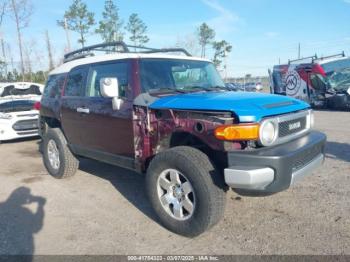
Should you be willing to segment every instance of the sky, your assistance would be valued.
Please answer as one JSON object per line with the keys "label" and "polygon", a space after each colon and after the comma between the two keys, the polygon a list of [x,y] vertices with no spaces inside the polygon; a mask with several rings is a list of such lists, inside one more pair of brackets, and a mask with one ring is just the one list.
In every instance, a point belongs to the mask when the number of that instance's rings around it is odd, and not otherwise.
{"label": "sky", "polygon": [[[188,39],[195,39],[196,30],[201,23],[205,22],[216,31],[216,41],[225,40],[233,46],[232,52],[227,59],[228,76],[238,77],[247,74],[258,76],[267,75],[268,69],[279,63],[284,63],[298,57],[298,46],[300,42],[302,56],[321,55],[330,55],[344,51],[350,55],[350,0],[204,0],[178,0],[174,1],[156,0],[116,0],[115,2],[119,8],[120,17],[126,22],[131,13],[137,13],[148,27],[148,34],[150,41],[146,46],[157,47],[171,47]],[[61,19],[73,0],[32,0],[34,11],[29,26],[22,31],[27,46],[31,46],[33,50],[32,59],[38,68],[48,69],[44,33],[48,29],[54,51],[54,55],[57,62],[62,57],[67,44],[64,30],[57,26],[57,20]],[[7,16],[1,29],[1,37],[10,45],[15,60],[19,62],[14,20]],[[100,19],[103,8],[103,0],[85,0],[89,10],[96,14],[96,21]],[[88,36],[88,44],[101,43],[101,38],[93,33]],[[74,49],[79,47],[76,33],[70,32]],[[126,34],[126,43],[129,40]]]}

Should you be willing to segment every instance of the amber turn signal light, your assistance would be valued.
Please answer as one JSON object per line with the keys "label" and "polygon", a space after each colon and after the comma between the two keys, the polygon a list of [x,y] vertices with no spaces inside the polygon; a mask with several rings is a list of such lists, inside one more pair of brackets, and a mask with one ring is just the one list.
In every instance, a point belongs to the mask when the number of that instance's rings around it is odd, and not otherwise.
{"label": "amber turn signal light", "polygon": [[234,140],[238,141],[253,140],[257,140],[259,137],[259,125],[257,124],[243,124],[239,125],[228,125],[220,126],[216,128],[214,133],[216,138],[220,140],[229,140],[233,141]]}

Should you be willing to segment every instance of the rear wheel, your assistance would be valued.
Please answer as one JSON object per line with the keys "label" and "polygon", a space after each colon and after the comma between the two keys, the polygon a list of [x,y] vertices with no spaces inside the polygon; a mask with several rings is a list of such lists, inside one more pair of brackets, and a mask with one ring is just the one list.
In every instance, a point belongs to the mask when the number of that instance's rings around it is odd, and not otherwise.
{"label": "rear wheel", "polygon": [[222,179],[209,160],[207,155],[196,149],[188,147],[177,147],[157,155],[151,162],[147,172],[146,181],[146,190],[151,203],[162,225],[175,233],[189,237],[194,237],[202,233],[218,223],[224,213],[225,199],[224,184]]}
{"label": "rear wheel", "polygon": [[44,164],[49,174],[55,178],[60,179],[72,176],[76,173],[79,165],[79,161],[77,159],[72,153],[68,147],[66,139],[61,130],[57,128],[51,129],[49,128],[45,133],[43,137],[42,151],[43,155]]}

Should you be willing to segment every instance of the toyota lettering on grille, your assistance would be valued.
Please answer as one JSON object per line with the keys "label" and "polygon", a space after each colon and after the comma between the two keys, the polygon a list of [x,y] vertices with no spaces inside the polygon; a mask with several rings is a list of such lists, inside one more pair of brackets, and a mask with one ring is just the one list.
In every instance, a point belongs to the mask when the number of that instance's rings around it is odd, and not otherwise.
{"label": "toyota lettering on grille", "polygon": [[301,122],[297,122],[289,124],[289,131],[295,130],[301,128]]}

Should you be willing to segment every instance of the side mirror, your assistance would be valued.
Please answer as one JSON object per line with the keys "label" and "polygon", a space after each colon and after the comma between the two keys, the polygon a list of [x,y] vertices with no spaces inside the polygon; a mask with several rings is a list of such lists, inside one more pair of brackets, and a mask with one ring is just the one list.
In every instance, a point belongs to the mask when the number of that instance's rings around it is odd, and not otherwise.
{"label": "side mirror", "polygon": [[112,103],[114,111],[115,110],[120,110],[123,100],[119,98],[119,86],[118,79],[116,78],[101,78],[100,81],[100,91],[103,97],[110,98],[112,98]]}

